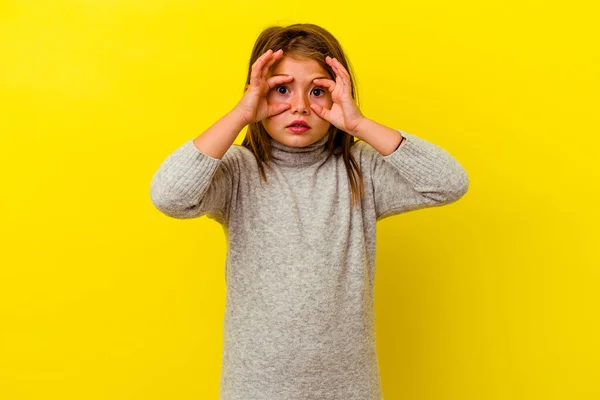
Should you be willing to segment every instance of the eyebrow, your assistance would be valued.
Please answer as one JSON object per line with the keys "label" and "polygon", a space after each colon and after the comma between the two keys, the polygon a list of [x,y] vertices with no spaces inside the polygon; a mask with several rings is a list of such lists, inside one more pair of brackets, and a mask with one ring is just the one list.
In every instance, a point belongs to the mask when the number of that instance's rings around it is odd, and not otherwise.
{"label": "eyebrow", "polygon": [[[330,79],[329,77],[323,76],[315,76],[317,77],[313,77],[310,81],[311,82],[315,79]],[[279,73],[278,74],[274,74],[271,76],[289,76],[289,74]]]}

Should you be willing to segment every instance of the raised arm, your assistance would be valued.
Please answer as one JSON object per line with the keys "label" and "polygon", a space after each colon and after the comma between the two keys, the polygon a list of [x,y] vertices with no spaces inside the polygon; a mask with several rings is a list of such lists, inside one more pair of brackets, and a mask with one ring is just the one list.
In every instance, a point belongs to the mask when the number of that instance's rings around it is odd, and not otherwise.
{"label": "raised arm", "polygon": [[166,215],[176,218],[192,218],[199,217],[205,214],[221,223],[226,222],[233,184],[238,173],[233,170],[235,163],[230,163],[228,159],[224,157],[240,131],[245,125],[244,121],[239,115],[238,110],[234,109],[221,118],[197,138],[189,140],[167,157],[154,174],[151,184],[150,194],[152,202],[156,208]]}
{"label": "raised arm", "polygon": [[363,142],[359,142],[363,163],[367,164],[372,177],[377,219],[421,208],[440,206],[457,201],[468,191],[469,183],[468,174],[462,165],[446,150],[418,136],[399,130],[392,129],[372,121],[363,125],[364,130],[358,133]]}

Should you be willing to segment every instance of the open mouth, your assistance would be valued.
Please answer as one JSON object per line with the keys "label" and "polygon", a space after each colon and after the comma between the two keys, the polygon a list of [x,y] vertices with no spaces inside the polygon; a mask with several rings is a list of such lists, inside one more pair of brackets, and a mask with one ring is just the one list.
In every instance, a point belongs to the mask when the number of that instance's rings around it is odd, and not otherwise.
{"label": "open mouth", "polygon": [[287,128],[292,129],[308,129],[310,128],[307,123],[307,122],[301,119],[293,120],[291,124],[287,126]]}

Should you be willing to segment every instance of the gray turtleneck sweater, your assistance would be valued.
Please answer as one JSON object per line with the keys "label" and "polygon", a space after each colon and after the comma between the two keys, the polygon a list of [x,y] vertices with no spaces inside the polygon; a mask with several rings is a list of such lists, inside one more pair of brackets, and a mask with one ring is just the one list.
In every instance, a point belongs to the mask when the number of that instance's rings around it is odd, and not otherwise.
{"label": "gray turtleneck sweater", "polygon": [[304,148],[289,147],[272,139],[272,168],[265,168],[267,183],[262,182],[254,156],[248,148],[233,144],[220,160],[198,151],[191,138],[165,158],[153,177],[150,190],[151,200],[155,207],[167,216],[183,219],[196,218],[205,215],[223,225],[227,243],[227,255],[225,263],[226,303],[224,319],[224,342],[220,388],[220,400],[383,400],[375,342],[374,300],[376,221],[396,214],[455,202],[467,192],[469,184],[466,170],[447,151],[415,135],[399,130],[406,139],[393,153],[384,156],[363,140],[355,143],[350,150],[362,170],[366,194],[357,207],[351,208],[351,191],[343,159],[339,156],[327,157],[325,146],[328,136]]}

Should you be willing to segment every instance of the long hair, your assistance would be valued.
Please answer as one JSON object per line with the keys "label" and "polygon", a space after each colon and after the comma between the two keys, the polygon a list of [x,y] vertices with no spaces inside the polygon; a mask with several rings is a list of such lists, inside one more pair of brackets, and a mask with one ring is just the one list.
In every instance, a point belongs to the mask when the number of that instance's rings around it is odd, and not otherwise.
{"label": "long hair", "polygon": [[[246,85],[250,84],[252,66],[257,59],[269,49],[274,52],[283,48],[284,55],[297,58],[312,59],[318,62],[329,74],[334,80],[335,72],[325,61],[326,55],[336,59],[349,71],[352,90],[352,98],[358,103],[358,96],[351,69],[339,42],[330,32],[319,26],[305,23],[306,24],[293,24],[286,27],[276,26],[269,27],[262,31],[255,42],[249,63]],[[350,148],[359,140],[331,124],[326,149],[329,153],[328,157],[334,154],[342,154],[352,192],[352,205],[358,202],[359,190],[361,198],[364,197],[364,187],[363,178],[358,164],[350,152]],[[257,161],[262,178],[267,182],[263,163],[270,167],[271,155],[271,148],[269,135],[260,121],[248,125],[247,132],[242,144],[253,153]]]}

